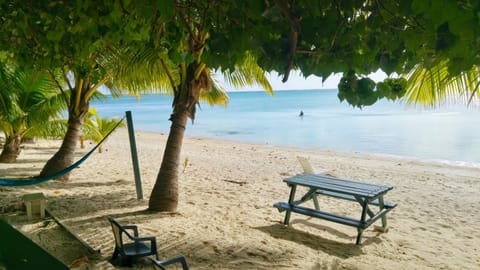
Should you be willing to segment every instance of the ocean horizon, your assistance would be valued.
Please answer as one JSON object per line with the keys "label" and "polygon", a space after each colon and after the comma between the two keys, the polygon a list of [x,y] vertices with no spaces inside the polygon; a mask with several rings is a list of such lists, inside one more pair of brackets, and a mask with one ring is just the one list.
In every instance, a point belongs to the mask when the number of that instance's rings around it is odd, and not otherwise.
{"label": "ocean horizon", "polygon": [[[241,91],[229,92],[230,101],[227,107],[217,106],[212,107],[207,104],[201,103],[197,111],[194,123],[189,121],[186,131],[186,136],[211,138],[266,145],[349,152],[357,152],[400,157],[409,159],[442,162],[465,166],[480,167],[480,127],[479,123],[480,111],[478,107],[461,105],[450,105],[434,109],[408,106],[404,103],[381,100],[375,104],[361,109],[355,108],[345,102],[341,103],[337,97],[337,89],[329,90],[287,90],[275,91],[273,97],[262,91]],[[91,106],[96,108],[100,116],[122,117],[127,110],[132,111],[135,130],[165,133],[169,133],[172,96],[149,94],[137,99],[131,96],[126,96],[116,99],[109,97],[104,101],[94,101]]]}

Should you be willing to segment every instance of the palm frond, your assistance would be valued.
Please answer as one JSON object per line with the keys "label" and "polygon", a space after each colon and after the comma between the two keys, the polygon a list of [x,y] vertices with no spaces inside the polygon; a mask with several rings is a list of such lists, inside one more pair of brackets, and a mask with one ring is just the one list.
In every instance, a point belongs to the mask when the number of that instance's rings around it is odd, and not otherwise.
{"label": "palm frond", "polygon": [[[0,84],[3,86],[0,91],[2,106],[2,117],[0,117],[0,125],[3,131],[10,136],[16,135],[20,136],[27,133],[34,133],[44,128],[49,120],[60,116],[60,113],[66,106],[60,92],[55,88],[55,84],[47,74],[43,72],[32,70],[23,70],[19,68],[7,67],[3,66],[0,72]],[[42,131],[37,132],[42,133]]]}
{"label": "palm frond", "polygon": [[[85,140],[91,140],[97,143],[101,141],[118,123],[119,119],[114,118],[102,117],[96,113],[95,108],[89,108],[89,117],[86,118],[85,123],[82,127],[82,135]],[[125,123],[119,123],[119,127],[124,127]]]}
{"label": "palm frond", "polygon": [[109,67],[112,72],[113,80],[106,85],[114,96],[118,94],[127,92],[138,97],[142,93],[164,93],[171,94],[173,89],[168,76],[163,66],[161,61],[168,64],[169,68],[168,72],[172,75],[174,79],[178,81],[179,76],[176,68],[169,63],[167,55],[148,48],[138,52],[135,52],[127,48],[109,48],[103,56],[103,64]]}
{"label": "palm frond", "polygon": [[68,126],[67,119],[54,119],[42,124],[42,128],[35,129],[35,128],[28,130],[28,132],[26,135],[29,137],[50,138],[61,139],[65,136]]}
{"label": "palm frond", "polygon": [[273,95],[273,90],[267,78],[265,71],[257,64],[256,59],[251,53],[247,53],[243,59],[243,60],[236,64],[234,70],[221,70],[222,74],[224,75],[225,81],[234,87],[238,88],[239,87],[251,86],[256,85],[262,88],[271,95]]}
{"label": "palm frond", "polygon": [[225,107],[228,105],[229,99],[228,95],[224,88],[222,86],[214,77],[215,74],[210,74],[210,78],[212,87],[210,91],[206,92],[202,92],[199,98],[201,102],[202,101],[207,103],[211,106],[216,105],[221,105]]}
{"label": "palm frond", "polygon": [[480,93],[478,90],[480,82],[480,67],[474,66],[469,70],[454,76],[450,75],[448,68],[448,61],[442,61],[435,64],[428,69],[420,65],[415,66],[410,73],[405,76],[407,80],[407,91],[404,99],[410,104],[418,104],[431,107],[437,107],[445,103],[457,103],[472,104],[472,102],[480,100]]}

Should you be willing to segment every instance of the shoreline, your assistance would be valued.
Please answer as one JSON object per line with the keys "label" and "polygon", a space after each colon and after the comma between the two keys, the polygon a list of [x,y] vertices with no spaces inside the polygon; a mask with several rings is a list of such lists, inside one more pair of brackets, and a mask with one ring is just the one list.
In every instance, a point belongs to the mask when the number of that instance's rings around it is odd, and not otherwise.
{"label": "shoreline", "polygon": [[[141,236],[155,236],[162,259],[184,254],[192,269],[443,269],[473,269],[480,264],[480,217],[478,213],[480,182],[480,169],[409,161],[361,154],[299,149],[240,143],[213,139],[186,137],[183,144],[179,172],[179,205],[176,213],[151,213],[146,211],[149,197],[157,176],[167,136],[154,132],[136,132],[136,141],[145,200],[137,200],[127,131],[120,128],[105,143],[103,153],[95,153],[77,169],[72,172],[70,182],[50,181],[39,185],[20,187],[0,187],[2,212],[15,211],[22,217],[26,217],[20,198],[27,193],[42,192],[47,198],[47,209],[77,234],[95,250],[100,250],[101,260],[108,260],[113,252],[113,234],[106,218],[111,215],[121,223],[138,225]],[[282,180],[303,171],[295,156],[306,156],[314,167],[327,168],[335,177],[394,186],[384,199],[399,204],[388,215],[389,233],[379,233],[370,228],[364,231],[362,245],[354,245],[357,229],[293,213],[290,226],[281,225],[285,215],[273,207],[274,202],[287,201],[290,189]],[[59,146],[60,141],[40,141],[34,146],[23,150],[19,163],[0,167],[0,171],[16,174],[34,174]],[[358,216],[358,204],[323,197],[321,208],[341,215]],[[29,226],[20,224],[20,229],[34,236],[38,233]],[[133,269],[151,269],[151,263],[138,263]],[[59,253],[73,253],[66,244],[63,249],[55,249]],[[90,149],[88,143],[86,149],[77,153],[77,159]]]}
{"label": "shoreline", "polygon": [[[371,156],[388,159],[393,159],[401,161],[440,165],[445,165],[457,167],[474,168],[480,168],[480,162],[468,161],[449,160],[445,159],[425,158],[384,153],[357,151],[344,151],[340,150],[309,147],[288,146],[282,145],[276,145],[265,143],[264,144],[223,138],[217,138],[202,136],[185,136],[185,138],[200,139],[206,140],[221,141],[227,143],[249,145],[254,145],[267,147],[289,149],[293,151],[313,151],[319,153],[335,153],[356,156],[360,155],[363,156]],[[156,131],[147,131],[139,129],[135,131],[141,133],[159,134],[163,136],[168,136],[168,132]]]}

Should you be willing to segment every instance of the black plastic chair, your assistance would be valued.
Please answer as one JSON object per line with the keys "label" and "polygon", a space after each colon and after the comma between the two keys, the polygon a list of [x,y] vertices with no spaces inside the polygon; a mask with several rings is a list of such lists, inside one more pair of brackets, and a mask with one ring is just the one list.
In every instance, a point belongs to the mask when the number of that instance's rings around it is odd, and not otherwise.
{"label": "black plastic chair", "polygon": [[162,261],[151,259],[154,264],[154,265],[163,270],[167,270],[166,266],[172,264],[177,263],[181,263],[182,267],[183,270],[187,270],[189,269],[185,258],[184,256],[176,256],[176,257]]}
{"label": "black plastic chair", "polygon": [[[115,248],[114,252],[112,256],[112,263],[120,256],[120,265],[125,266],[132,266],[134,260],[138,258],[151,255],[155,255],[157,260],[159,260],[156,241],[155,237],[138,237],[138,229],[136,225],[121,225],[111,217],[108,217],[109,222],[110,221],[115,239]],[[127,230],[131,230],[133,233],[133,235],[127,231]],[[124,234],[127,237],[124,240]]]}

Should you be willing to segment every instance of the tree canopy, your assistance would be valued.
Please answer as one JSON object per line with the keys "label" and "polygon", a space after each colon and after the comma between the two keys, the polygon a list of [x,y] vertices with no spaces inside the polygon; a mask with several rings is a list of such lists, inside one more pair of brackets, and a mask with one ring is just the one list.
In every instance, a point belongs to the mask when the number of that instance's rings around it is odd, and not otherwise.
{"label": "tree canopy", "polygon": [[[185,0],[143,1],[38,1],[32,2],[3,0],[1,4],[2,12],[0,33],[2,41],[2,50],[24,64],[42,65],[48,68],[69,67],[92,76],[104,77],[106,71],[93,62],[100,52],[111,46],[128,45],[137,50],[146,47],[154,47],[158,54],[165,54],[174,65],[198,57],[187,46],[197,45],[202,54],[202,62],[212,69],[233,70],[234,66],[245,57],[247,52],[255,57],[260,67],[266,71],[278,71],[286,80],[291,69],[300,69],[304,76],[315,75],[325,79],[334,73],[342,72],[352,79],[352,73],[361,78],[380,69],[389,74],[393,72],[400,74],[408,73],[417,63],[428,69],[440,61],[448,60],[446,65],[451,77],[470,70],[479,63],[480,33],[479,18],[480,2],[475,0],[418,0],[386,1],[362,0],[336,1],[301,0],[191,1]],[[199,44],[187,44],[186,36],[195,35],[193,40]],[[365,104],[371,103],[372,97],[366,95]]]}

